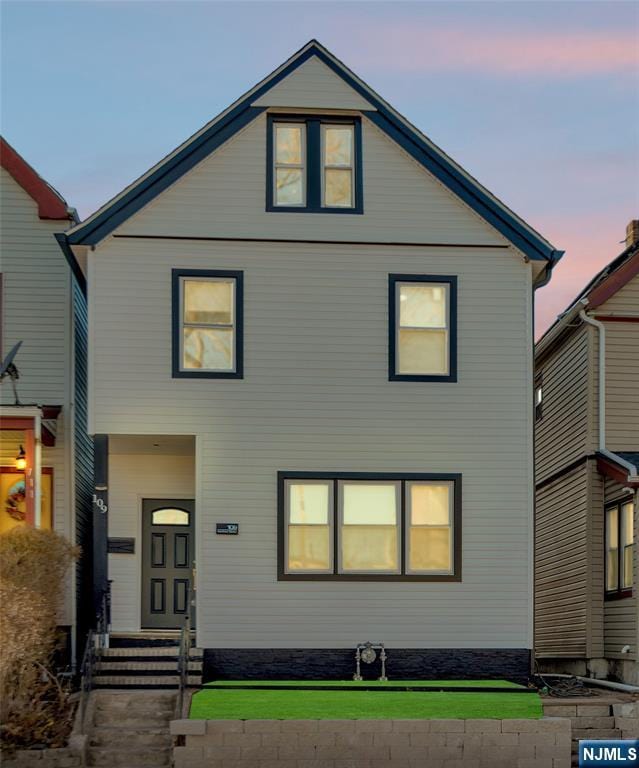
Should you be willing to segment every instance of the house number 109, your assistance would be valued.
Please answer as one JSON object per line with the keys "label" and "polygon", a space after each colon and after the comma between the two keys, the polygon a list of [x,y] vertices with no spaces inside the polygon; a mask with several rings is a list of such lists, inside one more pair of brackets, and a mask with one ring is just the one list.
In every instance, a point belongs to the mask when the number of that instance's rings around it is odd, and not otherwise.
{"label": "house number 109", "polygon": [[93,504],[105,515],[108,511],[108,507],[105,503],[103,499],[98,497],[96,494],[93,494]]}

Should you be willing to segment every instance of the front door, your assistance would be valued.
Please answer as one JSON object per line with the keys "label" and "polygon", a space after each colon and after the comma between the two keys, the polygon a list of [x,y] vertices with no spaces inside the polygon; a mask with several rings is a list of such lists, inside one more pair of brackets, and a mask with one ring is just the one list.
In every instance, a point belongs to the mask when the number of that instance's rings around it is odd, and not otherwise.
{"label": "front door", "polygon": [[[189,607],[190,594],[193,583],[194,553],[194,501],[179,499],[144,499],[142,503],[143,528],[142,557],[142,628],[172,629],[182,627]],[[195,626],[193,611],[191,609],[191,625]]]}

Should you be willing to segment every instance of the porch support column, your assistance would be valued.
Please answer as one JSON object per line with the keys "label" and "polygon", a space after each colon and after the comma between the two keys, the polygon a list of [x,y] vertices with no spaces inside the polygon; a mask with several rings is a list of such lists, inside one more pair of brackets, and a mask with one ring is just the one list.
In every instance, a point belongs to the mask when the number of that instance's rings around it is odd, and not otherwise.
{"label": "porch support column", "polygon": [[107,553],[108,533],[108,435],[95,435],[93,439],[94,445],[94,486],[92,524],[93,538],[93,592],[94,612],[97,617],[102,607],[102,599],[108,588],[108,557]]}

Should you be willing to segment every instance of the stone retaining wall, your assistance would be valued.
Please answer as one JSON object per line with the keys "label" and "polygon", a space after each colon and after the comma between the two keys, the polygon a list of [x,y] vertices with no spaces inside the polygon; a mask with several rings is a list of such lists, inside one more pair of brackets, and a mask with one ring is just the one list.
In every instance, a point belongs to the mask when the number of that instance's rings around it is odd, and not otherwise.
{"label": "stone retaining wall", "polygon": [[56,749],[26,750],[18,750],[9,757],[3,757],[1,761],[2,768],[80,768],[83,764],[81,753],[74,749],[70,748],[60,748]]}
{"label": "stone retaining wall", "polygon": [[569,719],[545,718],[540,720],[210,720],[176,720],[171,723],[171,733],[179,738],[173,752],[175,768],[338,768],[479,768],[570,768],[571,736]]}

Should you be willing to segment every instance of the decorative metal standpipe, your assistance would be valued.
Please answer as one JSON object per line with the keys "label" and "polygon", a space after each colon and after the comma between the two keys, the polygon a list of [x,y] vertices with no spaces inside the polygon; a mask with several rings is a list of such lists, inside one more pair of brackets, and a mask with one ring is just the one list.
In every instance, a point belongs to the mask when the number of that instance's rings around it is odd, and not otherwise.
{"label": "decorative metal standpipe", "polygon": [[381,675],[378,679],[379,681],[384,682],[388,681],[386,674],[385,664],[386,660],[386,654],[384,644],[381,644],[380,658],[381,662]]}
{"label": "decorative metal standpipe", "polygon": [[360,647],[358,644],[356,651],[355,657],[356,661],[356,671],[353,677],[353,681],[362,681],[363,679],[361,675],[361,658]]}

